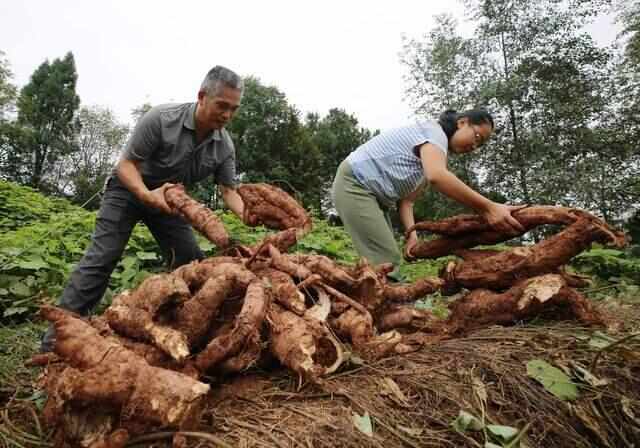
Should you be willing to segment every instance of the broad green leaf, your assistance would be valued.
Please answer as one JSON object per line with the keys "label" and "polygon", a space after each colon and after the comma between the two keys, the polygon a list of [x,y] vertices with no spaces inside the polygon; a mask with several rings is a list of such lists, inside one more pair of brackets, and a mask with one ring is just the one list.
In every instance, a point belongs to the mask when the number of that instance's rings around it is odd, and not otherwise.
{"label": "broad green leaf", "polygon": [[17,266],[23,269],[32,270],[44,269],[49,267],[49,264],[45,262],[42,258],[34,258],[36,259],[17,261]]}
{"label": "broad green leaf", "polygon": [[135,253],[139,260],[156,260],[158,259],[158,255],[153,252],[149,252],[139,251]]}
{"label": "broad green leaf", "polygon": [[6,309],[3,313],[3,317],[10,317],[10,316],[22,314],[30,310],[29,309],[28,307],[11,307]]}
{"label": "broad green leaf", "polygon": [[362,416],[356,413],[352,413],[353,422],[357,429],[367,436],[372,437],[373,435],[373,428],[371,420],[368,412],[364,412],[366,413]]}
{"label": "broad green leaf", "polygon": [[579,394],[576,386],[564,372],[542,360],[538,359],[529,361],[526,365],[527,367],[527,374],[542,384],[545,389],[561,400],[575,400]]}
{"label": "broad green leaf", "polygon": [[28,286],[23,283],[16,283],[12,285],[11,285],[9,289],[10,292],[17,296],[22,297],[27,297],[32,295],[32,291],[31,290]]}
{"label": "broad green leaf", "polygon": [[132,256],[127,256],[122,259],[121,264],[125,270],[129,269],[138,263],[138,259]]}
{"label": "broad green leaf", "polygon": [[475,431],[481,431],[484,427],[483,423],[475,416],[465,411],[461,410],[455,420],[450,425],[458,432],[463,433],[468,430]]}
{"label": "broad green leaf", "polygon": [[216,246],[211,243],[211,242],[207,240],[203,240],[198,242],[199,247],[205,252],[208,252],[214,249]]}
{"label": "broad green leaf", "polygon": [[519,430],[515,428],[509,426],[497,425],[487,425],[486,428],[488,432],[499,439],[504,442],[509,442],[518,434]]}
{"label": "broad green leaf", "polygon": [[2,252],[8,255],[12,256],[16,256],[20,255],[23,251],[25,249],[13,247],[7,247],[2,249]]}

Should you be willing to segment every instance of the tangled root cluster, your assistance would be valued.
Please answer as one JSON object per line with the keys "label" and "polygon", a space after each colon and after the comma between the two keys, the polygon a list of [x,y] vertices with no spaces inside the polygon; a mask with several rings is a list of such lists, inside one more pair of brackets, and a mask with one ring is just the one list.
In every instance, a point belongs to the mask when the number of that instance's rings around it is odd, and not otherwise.
{"label": "tangled root cluster", "polygon": [[[444,235],[439,239],[423,242],[415,252],[421,257],[435,257],[456,252],[463,260],[449,264],[437,278],[422,278],[411,284],[389,284],[386,275],[393,267],[387,265],[371,266],[363,260],[355,266],[343,266],[321,255],[287,253],[301,235],[311,230],[311,221],[302,208],[283,191],[261,184],[239,187],[245,203],[245,221],[283,229],[255,246],[238,248],[232,256],[214,257],[179,267],[171,273],[149,277],[137,289],[118,295],[103,316],[85,321],[59,309],[45,306],[41,313],[56,326],[58,362],[49,364],[44,383],[49,395],[45,413],[49,424],[58,428],[58,445],[123,447],[129,436],[157,427],[189,428],[194,425],[209,386],[199,380],[206,376],[230,374],[276,360],[303,380],[321,383],[341,366],[346,357],[345,344],[365,359],[376,359],[398,353],[409,353],[426,344],[463,335],[469,330],[494,324],[507,324],[534,316],[547,309],[559,310],[561,315],[591,325],[603,325],[606,319],[574,288],[582,280],[563,271],[561,266],[595,241],[624,245],[624,236],[586,212],[556,207],[529,207],[514,214],[527,230],[546,223],[563,223],[567,228],[541,243],[494,254],[469,250],[474,245],[495,243],[513,237],[493,232],[479,216],[461,216],[438,222],[420,223],[415,227]],[[442,321],[427,311],[414,308],[410,303],[433,292],[451,293],[464,289],[469,291],[451,304],[449,317]],[[210,235],[211,217],[183,198],[172,202],[204,235]],[[85,412],[90,404],[92,417]]]}

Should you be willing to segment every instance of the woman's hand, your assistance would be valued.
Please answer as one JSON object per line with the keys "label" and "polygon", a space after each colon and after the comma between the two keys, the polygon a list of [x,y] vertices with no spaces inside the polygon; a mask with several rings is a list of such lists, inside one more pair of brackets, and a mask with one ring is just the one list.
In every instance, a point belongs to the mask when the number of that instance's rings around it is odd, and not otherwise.
{"label": "woman's hand", "polygon": [[518,206],[509,205],[491,202],[482,215],[493,229],[510,235],[514,235],[523,233],[527,230],[510,214],[527,206],[522,205]]}
{"label": "woman's hand", "polygon": [[404,256],[405,260],[410,261],[416,260],[412,253],[412,251],[418,243],[417,233],[415,231],[410,234],[405,243],[404,252]]}

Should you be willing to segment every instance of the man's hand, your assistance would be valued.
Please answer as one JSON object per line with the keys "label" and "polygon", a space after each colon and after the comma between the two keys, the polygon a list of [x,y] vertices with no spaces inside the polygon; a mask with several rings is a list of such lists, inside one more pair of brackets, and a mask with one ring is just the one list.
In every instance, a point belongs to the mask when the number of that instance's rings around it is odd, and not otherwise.
{"label": "man's hand", "polygon": [[242,199],[234,187],[222,185],[219,185],[220,189],[222,193],[223,200],[229,209],[244,222],[244,204]]}
{"label": "man's hand", "polygon": [[492,202],[482,214],[492,228],[509,235],[521,234],[527,230],[510,214],[527,206],[522,205],[518,206],[509,205]]}
{"label": "man's hand", "polygon": [[150,191],[141,198],[142,202],[147,206],[152,207],[158,209],[167,214],[174,214],[174,212],[169,206],[166,202],[165,197],[165,190],[168,188],[173,186],[174,184],[169,183],[165,183],[160,187]]}

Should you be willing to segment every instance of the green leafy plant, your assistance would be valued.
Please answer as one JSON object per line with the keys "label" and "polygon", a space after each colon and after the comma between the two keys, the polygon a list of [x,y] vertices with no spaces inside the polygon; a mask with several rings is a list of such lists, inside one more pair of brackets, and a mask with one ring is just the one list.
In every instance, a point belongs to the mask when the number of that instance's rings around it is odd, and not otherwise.
{"label": "green leafy plant", "polygon": [[574,258],[571,264],[578,270],[582,272],[594,275],[603,279],[627,279],[636,284],[640,284],[640,260],[636,258],[632,258],[623,251],[596,247],[589,251],[581,254]]}

